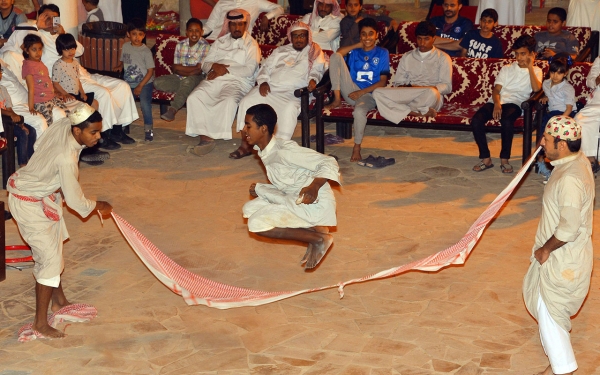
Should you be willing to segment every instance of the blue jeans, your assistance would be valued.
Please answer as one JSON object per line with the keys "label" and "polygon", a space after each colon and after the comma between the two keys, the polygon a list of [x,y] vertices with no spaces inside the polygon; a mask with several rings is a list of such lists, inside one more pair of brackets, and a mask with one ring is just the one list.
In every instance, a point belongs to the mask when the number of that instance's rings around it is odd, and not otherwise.
{"label": "blue jeans", "polygon": [[17,160],[19,165],[26,165],[33,154],[34,150],[33,146],[36,141],[37,137],[36,132],[34,128],[26,124],[23,125],[28,129],[29,133],[30,134],[26,134],[24,130],[20,126],[14,125],[14,134],[16,138],[16,144],[15,144],[17,156]]}
{"label": "blue jeans", "polygon": [[[149,82],[142,88],[141,93],[139,97],[145,127],[145,131],[153,128],[152,105],[153,82]],[[134,88],[132,86],[132,93]]]}

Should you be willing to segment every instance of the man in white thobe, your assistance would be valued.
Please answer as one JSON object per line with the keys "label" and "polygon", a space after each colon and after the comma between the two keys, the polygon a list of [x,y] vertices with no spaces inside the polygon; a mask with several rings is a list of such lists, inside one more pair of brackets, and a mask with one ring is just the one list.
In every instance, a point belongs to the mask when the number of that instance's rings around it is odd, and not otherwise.
{"label": "man in white thobe", "polygon": [[307,14],[302,17],[302,22],[309,25],[311,29],[313,41],[319,45],[324,50],[330,50],[335,51],[339,48],[340,38],[340,23],[343,18],[340,9],[339,3],[335,0],[315,0],[312,13]]}
{"label": "man in white thobe", "polygon": [[593,30],[600,30],[600,0],[570,0],[568,10],[566,24],[567,26],[582,27],[589,27]]}
{"label": "man in white thobe", "polygon": [[209,40],[214,40],[218,38],[220,30],[223,28],[224,20],[228,12],[235,9],[242,9],[248,12],[250,17],[248,21],[247,28],[248,33],[251,33],[253,27],[259,15],[264,12],[266,13],[261,19],[261,30],[265,32],[268,28],[270,20],[284,13],[283,7],[267,0],[219,0],[215,5],[210,15],[203,28],[205,38]]}
{"label": "man in white thobe", "polygon": [[[99,105],[98,111],[103,115],[103,129],[101,147],[111,150],[117,149],[121,147],[117,142],[128,144],[135,142],[123,132],[122,126],[127,125],[139,118],[133,95],[129,86],[125,81],[118,79],[98,74],[89,74],[86,69],[80,66],[80,80],[85,92],[92,92]],[[53,32],[52,18],[60,15],[59,8],[53,4],[44,4],[40,9],[37,20],[22,24],[13,33],[5,45],[0,51],[3,60],[8,64],[15,75],[21,77],[23,58],[21,47],[24,37],[31,32],[39,36],[44,44],[42,60],[51,75],[54,63],[61,57],[56,50],[56,39],[64,30],[61,25],[58,32]],[[76,57],[82,55],[85,48],[77,41]],[[78,104],[74,102],[66,102],[68,108]],[[115,130],[111,131],[115,125]]]}
{"label": "man in white thobe", "polygon": [[261,54],[259,47],[257,43],[246,30],[246,25],[250,18],[248,13],[242,9],[229,11],[219,37],[213,44],[202,65],[202,70],[207,74],[206,79],[201,82],[187,98],[187,114],[186,135],[194,137],[200,136],[200,143],[189,151],[199,156],[209,153],[215,146],[214,139],[232,139],[232,133],[231,128],[240,100],[253,88]]}
{"label": "man in white thobe", "polygon": [[277,115],[272,107],[267,104],[259,104],[249,108],[245,114],[245,130],[248,143],[254,146],[265,167],[270,184],[255,183],[250,186],[250,195],[257,198],[248,202],[243,206],[243,216],[248,219],[248,230],[264,237],[293,240],[308,243],[307,251],[301,262],[306,262],[305,268],[309,270],[317,266],[333,243],[333,238],[328,232],[328,226],[336,226],[336,203],[334,194],[328,182],[332,181],[339,182],[339,166],[334,158],[300,146],[295,141],[278,139],[273,134],[277,120]]}
{"label": "man in white thobe", "polygon": [[[324,55],[320,47],[312,41],[310,27],[302,22],[297,22],[289,27],[288,32],[289,44],[276,48],[261,66],[257,79],[257,84],[240,102],[238,112],[242,114],[253,105],[263,103],[268,104],[275,109],[278,119],[275,135],[278,139],[291,140],[297,124],[297,118],[300,112],[300,99],[294,96],[294,90],[308,86],[309,91],[313,90],[321,79],[326,68],[326,63]],[[251,147],[246,141],[246,137],[243,129],[245,125],[243,116],[237,116],[237,129],[241,134],[242,142],[240,147],[229,155],[232,159],[237,159],[251,155]]]}
{"label": "man in white thobe", "polygon": [[572,118],[565,116],[554,116],[547,124],[541,144],[554,169],[544,189],[542,200],[542,212],[530,259],[531,263],[523,282],[523,296],[527,309],[538,322],[541,342],[550,364],[542,375],[571,374],[578,368],[570,339],[571,322],[570,318],[578,312],[588,293],[593,263],[592,233],[595,187],[593,174],[588,161],[580,150],[581,128]]}
{"label": "man in white thobe", "polygon": [[597,57],[594,62],[586,79],[586,85],[593,90],[588,98],[585,107],[576,114],[575,119],[582,128],[582,133],[581,150],[588,158],[592,164],[595,172],[599,169],[596,158],[598,153],[598,140],[600,125],[600,57]]}
{"label": "man in white thobe", "polygon": [[84,195],[78,181],[78,161],[81,150],[86,147],[92,147],[99,141],[102,116],[87,104],[80,102],[68,116],[56,122],[41,135],[35,145],[35,152],[26,166],[20,169],[9,178],[7,188],[9,193],[8,202],[11,212],[18,225],[20,234],[31,249],[35,263],[33,272],[36,282],[35,286],[36,298],[36,313],[33,325],[33,329],[37,337],[57,338],[65,335],[48,325],[47,312],[51,301],[53,313],[70,304],[64,295],[61,280],[64,263],[62,254],[63,242],[69,238],[63,215],[62,201],[63,197],[69,207],[83,217],[98,210],[104,215],[108,215],[113,209],[107,202],[88,200]]}
{"label": "man in white thobe", "polygon": [[407,115],[434,117],[443,104],[443,95],[448,94],[452,91],[452,63],[450,57],[444,52],[433,46],[436,36],[436,29],[434,25],[426,20],[418,24],[416,30],[417,48],[403,55],[399,63],[392,81],[395,87],[389,88],[379,88],[373,91],[373,95],[380,113],[386,119],[396,124],[402,121]]}

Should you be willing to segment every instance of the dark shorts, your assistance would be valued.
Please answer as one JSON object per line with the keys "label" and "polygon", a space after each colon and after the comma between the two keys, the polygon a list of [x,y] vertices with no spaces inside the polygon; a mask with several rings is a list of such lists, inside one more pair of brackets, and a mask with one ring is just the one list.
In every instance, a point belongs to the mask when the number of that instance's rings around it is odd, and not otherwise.
{"label": "dark shorts", "polygon": [[94,99],[94,93],[92,92],[90,93],[86,93],[87,97],[87,99],[85,102],[79,94],[71,94],[76,100],[84,102],[88,104],[89,105],[91,105]]}

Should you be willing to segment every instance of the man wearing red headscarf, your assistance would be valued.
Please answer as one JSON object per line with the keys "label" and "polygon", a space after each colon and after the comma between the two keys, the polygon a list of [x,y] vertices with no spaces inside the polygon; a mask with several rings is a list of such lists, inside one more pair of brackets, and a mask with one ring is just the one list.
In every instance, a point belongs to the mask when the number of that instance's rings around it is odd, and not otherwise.
{"label": "man wearing red headscarf", "polygon": [[231,126],[235,117],[239,101],[251,90],[254,85],[261,54],[258,44],[247,31],[247,25],[250,20],[250,15],[244,9],[236,9],[228,12],[218,38],[212,45],[202,64],[202,69],[207,78],[201,82],[187,98],[187,115],[186,134],[193,137],[200,136],[200,143],[189,151],[199,156],[209,153],[215,146],[214,139],[232,139]]}
{"label": "man wearing red headscarf", "polygon": [[[245,113],[247,109],[257,104],[268,104],[275,109],[278,118],[275,136],[284,140],[291,140],[297,124],[297,118],[300,112],[300,99],[294,96],[294,90],[305,87],[312,91],[321,79],[326,69],[326,63],[324,55],[319,45],[312,41],[310,28],[306,23],[297,22],[288,28],[288,37],[290,44],[278,47],[263,63],[257,78],[257,85],[240,101],[238,113]],[[230,154],[230,158],[237,159],[251,155],[251,147],[246,140],[244,117],[237,115],[237,129],[241,134],[242,142],[240,147]]]}
{"label": "man wearing red headscarf", "polygon": [[335,51],[339,48],[340,23],[343,17],[340,11],[340,7],[337,0],[315,0],[313,12],[305,15],[302,19],[302,21],[310,26],[314,42],[318,44],[322,49]]}

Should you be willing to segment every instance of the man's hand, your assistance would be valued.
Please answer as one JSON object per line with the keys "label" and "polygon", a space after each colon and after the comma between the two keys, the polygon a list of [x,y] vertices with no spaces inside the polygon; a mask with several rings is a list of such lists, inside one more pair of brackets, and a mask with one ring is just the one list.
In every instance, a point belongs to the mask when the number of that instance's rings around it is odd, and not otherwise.
{"label": "man's hand", "polygon": [[255,197],[259,197],[258,196],[255,190],[256,184],[257,183],[253,183],[250,185],[249,192],[251,196],[257,198]]}
{"label": "man's hand", "polygon": [[62,99],[66,102],[68,102],[76,100],[74,96],[68,93],[67,93],[63,95],[62,94]]}
{"label": "man's hand", "polygon": [[115,72],[121,72],[123,69],[123,64],[121,61],[117,66],[113,67],[112,71],[113,70]]}
{"label": "man's hand", "polygon": [[349,98],[355,101],[357,100],[364,95],[364,92],[362,90],[358,90],[353,92],[348,95]]}
{"label": "man's hand", "polygon": [[542,97],[544,98],[540,98],[539,101],[540,103],[545,104],[548,102],[548,98],[546,97]]}
{"label": "man's hand", "polygon": [[317,82],[313,79],[311,79],[308,84],[307,88],[309,92],[311,92],[316,89],[317,85]]}
{"label": "man's hand", "polygon": [[[556,52],[551,49],[547,48],[546,48],[542,54],[543,57],[544,55],[544,58],[549,58],[557,54],[556,53]],[[528,62],[529,64],[529,59]]]}
{"label": "man's hand", "polygon": [[13,112],[13,113],[10,114],[11,120],[16,123],[21,121],[21,116]]}
{"label": "man's hand", "polygon": [[136,86],[133,90],[133,94],[136,96],[140,96],[142,89],[141,85]]}
{"label": "man's hand", "polygon": [[534,253],[534,255],[536,259],[541,265],[544,264],[549,257],[550,253],[550,251],[542,247],[542,248],[537,249]]}
{"label": "man's hand", "polygon": [[103,201],[97,201],[95,206],[94,211],[100,211],[101,216],[109,216],[113,209],[111,205],[107,202]]}
{"label": "man's hand", "polygon": [[302,189],[299,194],[299,197],[303,197],[301,204],[310,204],[315,203],[318,197],[318,191],[320,187],[313,183],[310,183],[312,184],[308,186],[303,188]]}
{"label": "man's hand", "polygon": [[502,108],[500,104],[494,104],[493,115],[494,120],[500,120],[502,112]]}
{"label": "man's hand", "polygon": [[211,69],[207,74],[207,80],[211,80],[229,73],[230,72],[226,69],[230,66],[229,65],[217,63],[213,63]]}
{"label": "man's hand", "polygon": [[265,16],[267,15],[263,15],[260,22],[260,30],[264,32],[266,32],[268,29],[270,20]]}
{"label": "man's hand", "polygon": [[61,24],[59,24],[58,27],[57,33],[60,35],[67,33],[66,32]]}
{"label": "man's hand", "polygon": [[259,87],[259,91],[261,96],[266,97],[270,91],[270,86],[267,82],[263,82]]}

